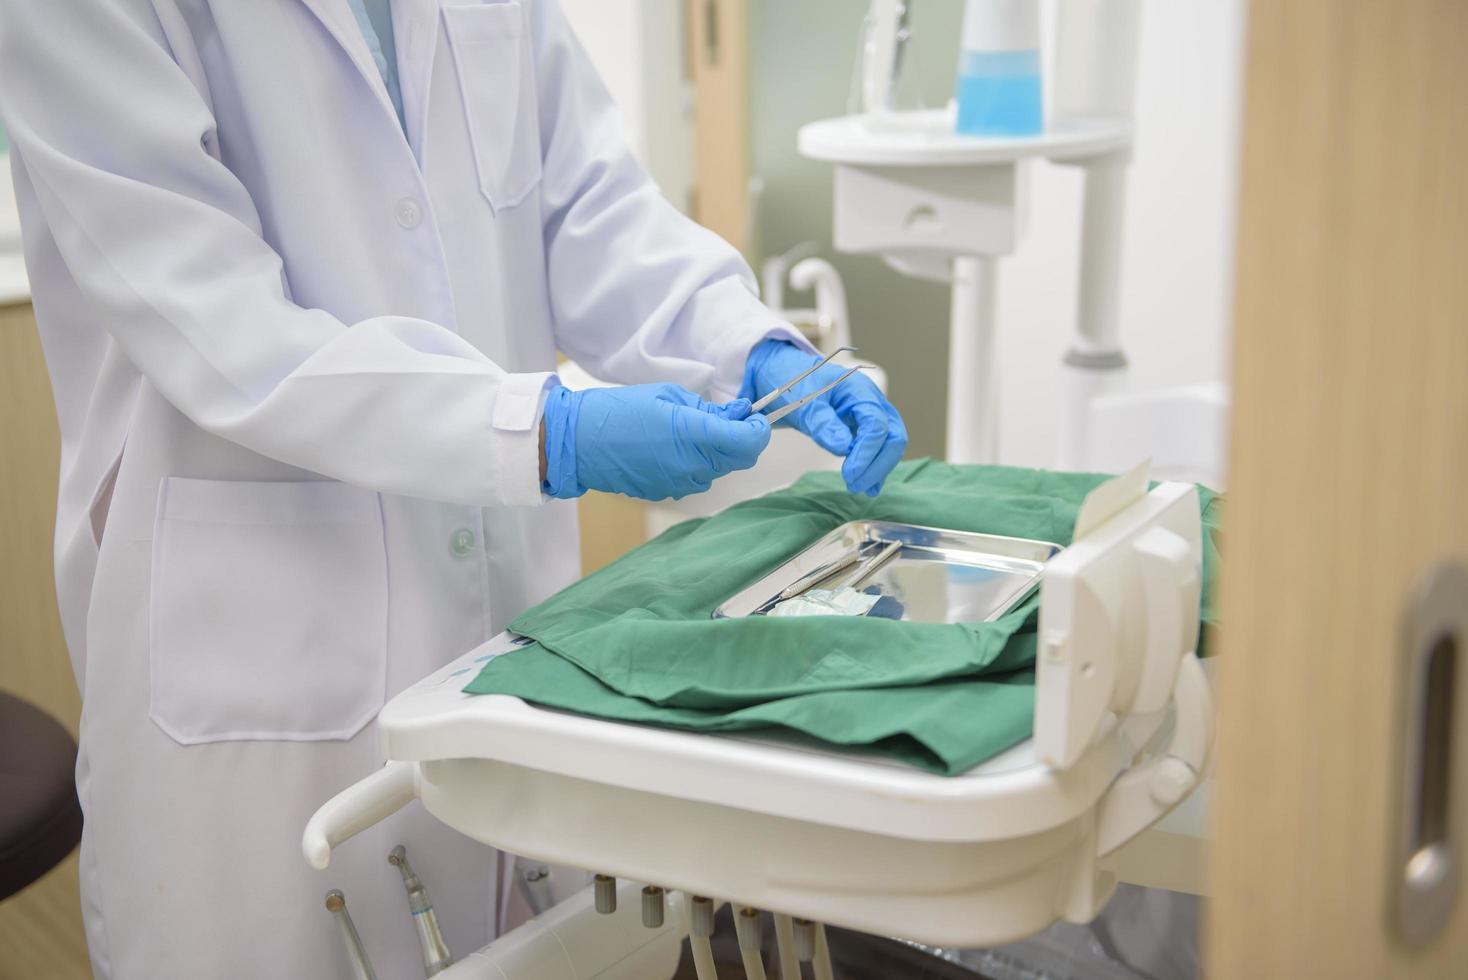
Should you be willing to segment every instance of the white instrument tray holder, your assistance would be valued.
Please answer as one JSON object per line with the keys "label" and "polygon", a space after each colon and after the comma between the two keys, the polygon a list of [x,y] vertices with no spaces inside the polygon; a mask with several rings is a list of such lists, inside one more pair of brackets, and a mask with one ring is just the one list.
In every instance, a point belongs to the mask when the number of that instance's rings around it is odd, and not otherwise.
{"label": "white instrument tray holder", "polygon": [[302,848],[312,866],[326,868],[333,848],[414,799],[458,831],[510,853],[879,934],[952,948],[992,945],[1031,935],[1057,920],[1090,921],[1115,889],[1114,853],[1193,792],[1210,762],[1213,716],[1207,681],[1196,657],[1202,557],[1199,499],[1193,485],[1164,483],[1148,492],[1145,466],[1098,488],[1083,506],[1074,543],[1049,561],[1042,573],[1034,737],[956,777],[937,776],[873,756],[768,736],[692,734],[541,709],[509,696],[463,694],[461,689],[486,660],[513,650],[518,639],[504,633],[405,690],[386,705],[377,720],[387,765],[324,804],[306,827]]}

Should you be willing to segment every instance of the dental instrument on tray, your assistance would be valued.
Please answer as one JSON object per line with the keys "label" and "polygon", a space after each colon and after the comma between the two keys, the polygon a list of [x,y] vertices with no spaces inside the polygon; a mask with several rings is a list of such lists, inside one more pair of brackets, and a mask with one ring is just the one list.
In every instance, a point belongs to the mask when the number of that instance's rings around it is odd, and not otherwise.
{"label": "dental instrument on tray", "polygon": [[846,586],[857,591],[888,563],[896,557],[903,547],[902,542],[898,541],[884,542],[881,550],[873,557],[869,559],[858,573]]}
{"label": "dental instrument on tray", "polygon": [[812,590],[861,561],[866,550],[872,542],[867,542],[860,545],[854,550],[832,561],[817,568],[803,576],[766,602],[755,612],[766,612],[779,603],[796,597]]}
{"label": "dental instrument on tray", "polygon": [[[857,549],[803,577],[766,602],[755,614],[790,615],[865,615],[873,609],[878,599],[877,589],[869,596],[860,594],[864,585],[901,552],[903,542],[874,539],[861,544]],[[832,582],[826,589],[819,588],[853,567],[858,565],[854,575],[839,583]],[[801,600],[788,607],[778,608],[794,600]]]}
{"label": "dental instrument on tray", "polygon": [[[883,596],[892,596],[902,603],[897,619],[943,623],[993,621],[1033,595],[1045,564],[1062,550],[1055,543],[885,521],[851,521],[832,530],[799,553],[722,603],[713,613],[713,618],[734,618],[769,614],[776,606],[826,587],[833,592],[875,587]],[[849,571],[860,563],[854,575]]]}
{"label": "dental instrument on tray", "polygon": [[810,590],[862,560],[864,544],[861,548],[830,564],[821,567],[780,592],[772,602],[787,600]]}

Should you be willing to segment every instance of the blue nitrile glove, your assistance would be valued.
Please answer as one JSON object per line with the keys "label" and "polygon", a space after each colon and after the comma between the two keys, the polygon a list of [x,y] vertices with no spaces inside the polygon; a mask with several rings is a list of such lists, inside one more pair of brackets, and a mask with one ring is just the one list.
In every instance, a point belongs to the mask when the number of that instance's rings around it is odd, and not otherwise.
{"label": "blue nitrile glove", "polygon": [[748,417],[749,403],[740,399],[723,405],[710,404],[673,383],[572,391],[562,386],[548,392],[543,416],[546,462],[545,494],[568,500],[593,489],[649,500],[674,499],[707,490],[716,477],[753,466],[770,439],[770,426],[761,416]]}
{"label": "blue nitrile glove", "polygon": [[[887,476],[900,460],[907,445],[907,433],[900,414],[871,380],[858,373],[777,423],[797,427],[828,452],[845,457],[841,472],[850,492],[877,496]],[[740,396],[754,402],[809,368],[820,359],[785,341],[769,339],[755,346],[748,357]],[[830,362],[768,407],[769,411],[830,383],[847,369]]]}

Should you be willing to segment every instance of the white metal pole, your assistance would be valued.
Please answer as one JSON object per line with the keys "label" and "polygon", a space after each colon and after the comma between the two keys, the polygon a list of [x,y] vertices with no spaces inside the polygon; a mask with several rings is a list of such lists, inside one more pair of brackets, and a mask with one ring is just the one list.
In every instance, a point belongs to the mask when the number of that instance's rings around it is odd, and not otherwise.
{"label": "white metal pole", "polygon": [[992,463],[997,461],[998,445],[999,382],[995,359],[995,325],[997,305],[998,264],[996,258],[984,256],[958,256],[953,261],[948,388],[946,459],[958,463]]}
{"label": "white metal pole", "polygon": [[1061,116],[1092,115],[1133,116],[1136,78],[1139,59],[1141,0],[1065,0],[1057,6],[1055,70],[1053,103],[1056,114]]}
{"label": "white metal pole", "polygon": [[1126,182],[1129,150],[1089,159],[1084,163],[1085,185],[1081,235],[1080,273],[1077,327],[1077,349],[1086,354],[1119,353],[1120,343],[1119,313],[1122,269],[1123,230],[1126,200]]}
{"label": "white metal pole", "polygon": [[[1079,297],[1075,333],[1063,366],[1062,405],[1057,463],[1061,469],[1089,469],[1090,422],[1093,400],[1122,386],[1126,362],[1120,342],[1119,302],[1126,171],[1130,152],[1124,151],[1078,162],[1085,172],[1085,200],[1082,220]],[[1055,112],[1063,116],[1133,116],[1140,40],[1141,0],[1066,0],[1058,9],[1054,99]]]}
{"label": "white metal pole", "polygon": [[1120,293],[1128,153],[1124,151],[1084,161],[1085,191],[1081,236],[1079,295],[1075,334],[1064,360],[1064,390],[1057,463],[1062,470],[1088,468],[1091,404],[1096,397],[1119,389],[1127,364],[1120,340]]}

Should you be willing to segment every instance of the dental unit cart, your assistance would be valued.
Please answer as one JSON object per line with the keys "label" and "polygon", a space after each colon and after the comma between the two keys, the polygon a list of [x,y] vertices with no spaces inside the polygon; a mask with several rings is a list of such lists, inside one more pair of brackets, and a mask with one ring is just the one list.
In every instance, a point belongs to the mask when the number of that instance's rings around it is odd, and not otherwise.
{"label": "dental unit cart", "polygon": [[1197,650],[1202,554],[1199,500],[1193,485],[1164,482],[1148,491],[1144,468],[1097,487],[1082,507],[1073,543],[1047,561],[1041,578],[1034,737],[958,776],[944,777],[864,755],[767,736],[698,734],[620,723],[544,709],[504,695],[467,696],[461,690],[485,661],[515,649],[518,639],[503,633],[391,699],[378,718],[387,766],[326,802],[305,828],[303,854],[315,868],[327,868],[333,848],[417,798],[433,816],[474,839],[528,859],[600,871],[594,885],[436,974],[451,980],[643,980],[672,977],[686,936],[701,979],[715,976],[709,941],[718,905],[730,903],[748,976],[761,978],[757,909],[774,912],[783,978],[800,977],[798,961],[810,961],[816,978],[832,976],[822,923],[944,947],[984,947],[1034,934],[1058,920],[1089,922],[1115,890],[1117,851],[1192,794],[1208,768],[1212,734],[1211,699]]}

